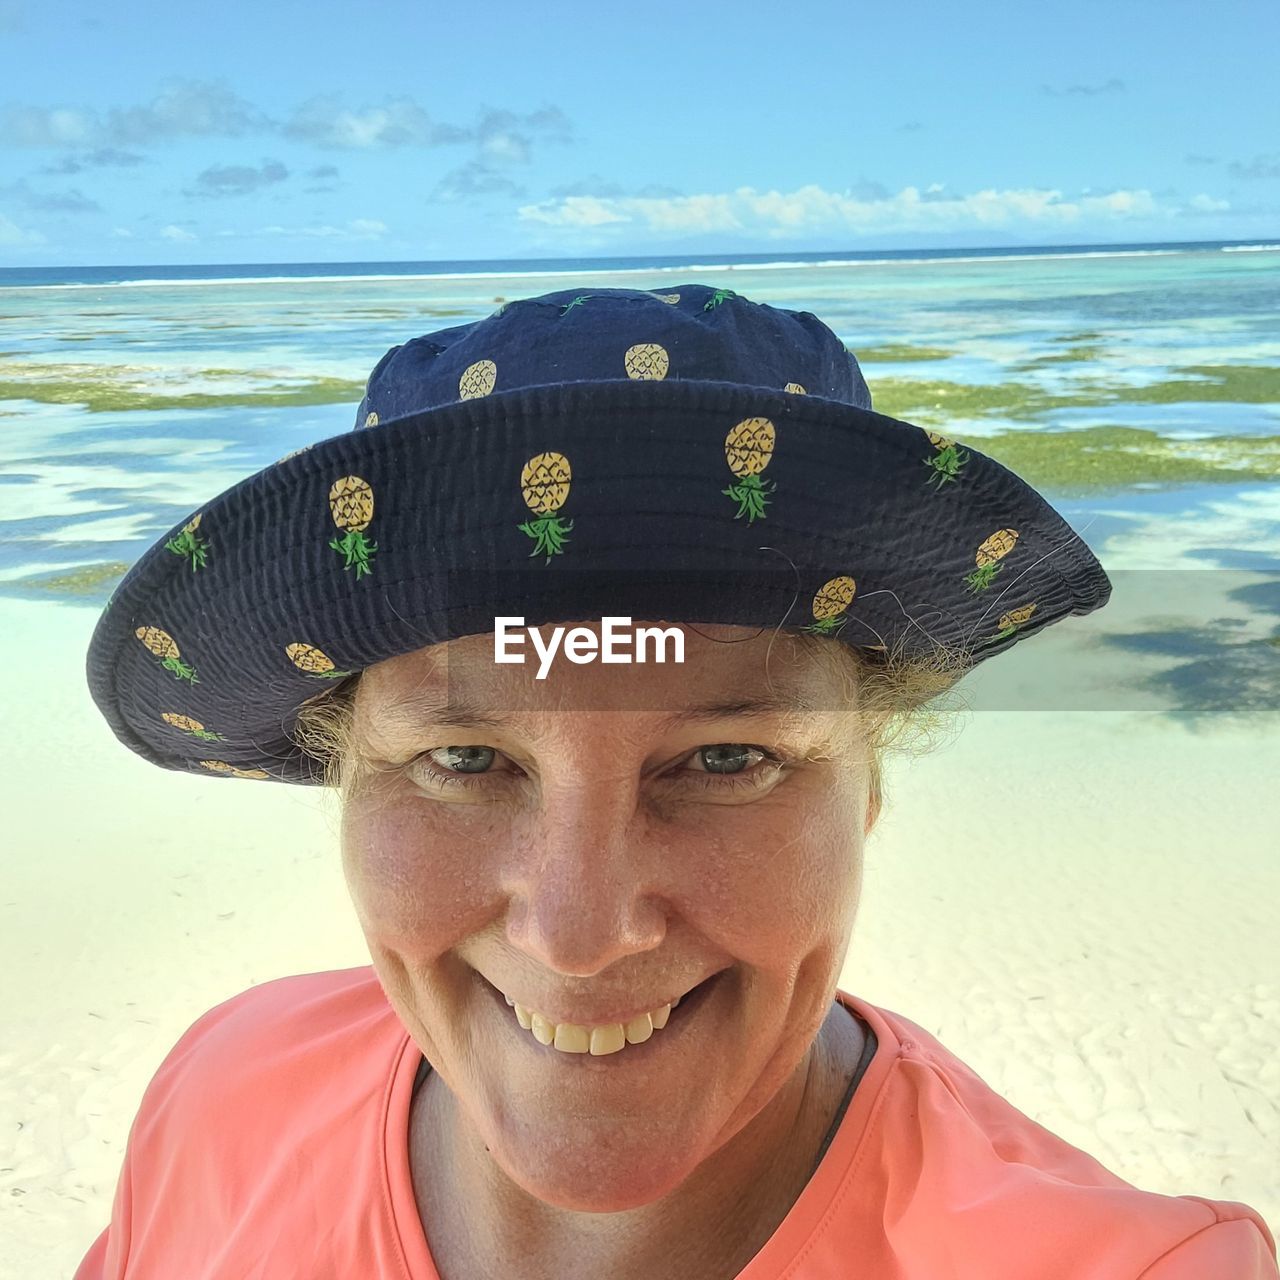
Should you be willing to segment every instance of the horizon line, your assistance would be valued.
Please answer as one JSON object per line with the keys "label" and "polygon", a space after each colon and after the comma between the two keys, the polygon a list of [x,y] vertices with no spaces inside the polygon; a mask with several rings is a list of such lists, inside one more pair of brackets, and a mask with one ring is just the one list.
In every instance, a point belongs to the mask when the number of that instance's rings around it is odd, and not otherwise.
{"label": "horizon line", "polygon": [[1109,241],[1071,241],[990,245],[876,246],[844,249],[708,250],[666,253],[624,253],[530,257],[417,258],[271,259],[215,262],[199,261],[168,262],[4,264],[0,272],[8,271],[173,268],[281,266],[326,266],[367,265],[390,266],[423,264],[454,266],[494,263],[553,263],[569,261],[584,263],[615,260],[669,262],[679,258],[704,258],[713,253],[720,257],[784,259],[797,256],[822,255],[829,257],[871,253],[957,253],[1030,252],[1040,249],[1088,249],[1212,245],[1243,245],[1280,243],[1280,231],[1275,236],[1232,239]]}

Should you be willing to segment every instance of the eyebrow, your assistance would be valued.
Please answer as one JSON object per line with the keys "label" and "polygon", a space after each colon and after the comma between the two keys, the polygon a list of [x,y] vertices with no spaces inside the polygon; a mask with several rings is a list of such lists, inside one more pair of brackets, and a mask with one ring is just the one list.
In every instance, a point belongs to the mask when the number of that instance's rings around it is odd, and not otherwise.
{"label": "eyebrow", "polygon": [[[518,722],[523,716],[518,712],[509,716],[498,716],[459,695],[444,698],[434,693],[417,693],[405,695],[375,710],[375,719],[410,725],[420,721],[451,727],[505,729]],[[681,722],[704,723],[743,716],[793,713],[814,710],[811,699],[797,693],[790,696],[767,695],[707,701],[672,711],[666,726]]]}

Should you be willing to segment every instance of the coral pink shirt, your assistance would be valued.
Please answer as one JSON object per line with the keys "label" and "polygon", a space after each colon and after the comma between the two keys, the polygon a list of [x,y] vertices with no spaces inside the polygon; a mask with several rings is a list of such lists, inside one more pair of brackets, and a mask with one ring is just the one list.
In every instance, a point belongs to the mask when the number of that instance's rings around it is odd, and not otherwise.
{"label": "coral pink shirt", "polygon": [[[82,1280],[439,1280],[415,1205],[407,1145],[409,1105],[421,1055],[388,1002],[371,966],[283,978],[249,989],[204,1014],[181,1038],[153,1077],[132,1127],[110,1221],[75,1273]],[[841,992],[838,999],[873,1028],[879,1044],[820,1166],[780,1225],[738,1280],[1172,1280],[1275,1280],[1275,1242],[1259,1215],[1240,1203],[1141,1192],[1017,1111],[928,1033],[904,1018]]]}

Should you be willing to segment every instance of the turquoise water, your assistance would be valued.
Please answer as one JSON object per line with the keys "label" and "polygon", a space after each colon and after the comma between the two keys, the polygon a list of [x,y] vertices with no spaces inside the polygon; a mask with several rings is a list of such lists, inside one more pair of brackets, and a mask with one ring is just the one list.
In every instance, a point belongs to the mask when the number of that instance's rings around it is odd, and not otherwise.
{"label": "turquoise water", "polygon": [[[1117,591],[1107,609],[1068,625],[1114,654],[1140,654],[1148,680],[1152,650],[1133,636],[1171,635],[1166,647],[1181,653],[1205,616],[1233,620],[1217,628],[1265,679],[1251,703],[1280,705],[1280,600],[1280,245],[1248,251],[1213,248],[912,257],[876,261],[626,265],[416,275],[370,274],[292,279],[13,284],[14,273],[0,273],[0,594],[100,605],[127,564],[210,496],[294,449],[351,428],[365,376],[385,351],[408,337],[484,317],[496,301],[591,284],[663,289],[690,279],[731,288],[758,302],[817,313],[860,358],[878,409],[973,443],[1027,478],[1059,508],[1111,573]],[[1124,600],[1164,603],[1166,622],[1124,618]],[[1105,464],[1082,480],[1077,467],[1085,440]]]}

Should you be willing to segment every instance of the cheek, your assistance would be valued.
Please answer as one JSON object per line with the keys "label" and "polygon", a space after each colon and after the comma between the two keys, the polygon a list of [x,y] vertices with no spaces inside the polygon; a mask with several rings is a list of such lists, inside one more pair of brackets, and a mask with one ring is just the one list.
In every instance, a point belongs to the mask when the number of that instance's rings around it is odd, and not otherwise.
{"label": "cheek", "polygon": [[721,939],[743,958],[756,959],[766,967],[785,956],[794,958],[844,938],[852,924],[861,889],[863,839],[854,798],[797,788],[772,803],[719,810],[719,816],[707,812],[683,827],[678,840],[685,856],[700,869],[692,887],[691,914],[698,918],[708,937]]}
{"label": "cheek", "polygon": [[443,953],[476,927],[474,922],[483,908],[483,887],[478,882],[478,866],[475,851],[489,843],[475,812],[452,812],[401,796],[386,795],[349,801],[342,818],[342,854],[347,882],[365,933],[384,947],[425,958]]}

